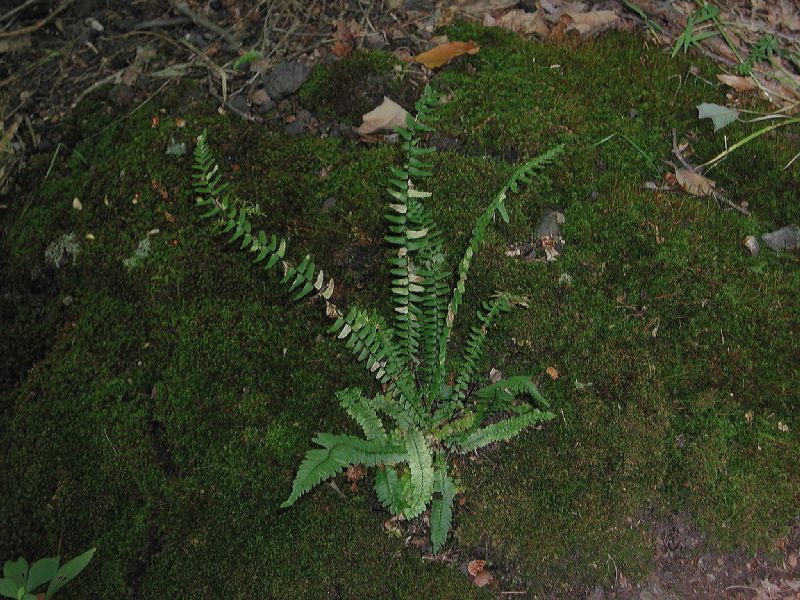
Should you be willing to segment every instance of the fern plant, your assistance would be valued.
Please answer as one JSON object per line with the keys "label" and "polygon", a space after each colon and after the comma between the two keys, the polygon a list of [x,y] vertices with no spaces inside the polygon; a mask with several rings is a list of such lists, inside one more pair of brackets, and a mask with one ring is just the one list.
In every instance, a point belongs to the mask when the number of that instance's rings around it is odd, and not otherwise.
{"label": "fern plant", "polygon": [[354,306],[342,312],[333,302],[334,283],[308,254],[294,265],[286,257],[287,240],[254,230],[244,209],[231,195],[210,150],[205,132],[199,136],[195,151],[194,184],[197,205],[205,210],[203,217],[219,220],[222,232],[267,271],[280,267],[281,280],[295,301],[315,293],[334,322],[329,329],[381,385],[379,392],[371,395],[351,387],[335,394],[340,405],[363,431],[363,437],[320,433],[313,440],[316,447],[308,451],[299,467],[290,494],[281,507],[289,507],[309,490],[353,464],[376,468],[375,487],[378,499],[393,514],[412,520],[430,507],[431,540],[434,553],[438,553],[448,538],[457,486],[447,461],[450,454],[467,453],[520,434],[523,430],[554,417],[532,379],[526,376],[510,377],[474,391],[487,333],[501,315],[522,302],[519,298],[501,292],[483,303],[460,356],[451,359],[449,352],[453,329],[460,310],[471,263],[496,215],[507,221],[506,197],[531,181],[535,172],[554,159],[563,147],[556,147],[519,167],[478,218],[454,277],[445,267],[441,232],[423,203],[432,193],[422,190],[421,181],[432,176],[429,158],[434,149],[422,145],[423,136],[432,130],[432,111],[437,100],[428,86],[403,127],[397,130],[406,157],[402,166],[390,168],[387,242],[395,249],[390,257],[392,316],[390,322],[375,313]]}

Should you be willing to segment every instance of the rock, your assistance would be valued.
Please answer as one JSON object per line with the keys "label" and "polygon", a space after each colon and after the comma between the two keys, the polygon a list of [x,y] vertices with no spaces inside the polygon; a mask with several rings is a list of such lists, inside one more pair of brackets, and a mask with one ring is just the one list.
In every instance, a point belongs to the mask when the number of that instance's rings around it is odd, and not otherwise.
{"label": "rock", "polygon": [[250,108],[245,97],[241,95],[236,95],[228,97],[227,103],[232,109],[241,113],[246,114],[250,112]]}
{"label": "rock", "polygon": [[321,210],[322,213],[326,213],[331,211],[335,207],[337,200],[335,197],[328,197],[323,203]]}
{"label": "rock", "polygon": [[286,125],[285,130],[286,135],[293,137],[298,137],[304,135],[304,126],[302,122],[298,119]]}
{"label": "rock", "polygon": [[298,90],[308,77],[310,73],[310,67],[298,61],[282,62],[270,73],[264,78],[264,87],[271,98],[276,99],[280,99],[292,94]]}
{"label": "rock", "polygon": [[252,103],[258,107],[261,112],[265,112],[269,110],[273,107],[275,103],[270,97],[268,93],[262,87],[253,93],[251,99]]}
{"label": "rock", "polygon": [[795,250],[800,249],[800,228],[796,225],[792,224],[761,236],[763,242],[770,248],[777,251],[784,250]]}

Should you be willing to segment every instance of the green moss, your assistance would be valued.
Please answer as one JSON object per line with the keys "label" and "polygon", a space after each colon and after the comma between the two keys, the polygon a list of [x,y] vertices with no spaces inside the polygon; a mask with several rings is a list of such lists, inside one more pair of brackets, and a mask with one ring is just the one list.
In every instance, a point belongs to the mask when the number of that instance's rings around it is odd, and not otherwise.
{"label": "green moss", "polygon": [[351,126],[360,123],[362,115],[378,106],[386,95],[410,109],[415,99],[413,92],[403,80],[403,70],[401,64],[391,53],[380,51],[367,52],[358,50],[347,58],[325,65],[317,65],[298,93],[300,101],[320,118],[328,120],[338,120]]}
{"label": "green moss", "polygon": [[[57,158],[48,180],[37,186],[52,157],[40,157],[30,174],[31,192],[4,216],[2,353],[16,357],[0,391],[3,485],[0,489],[0,556],[73,555],[94,544],[99,550],[74,597],[209,597],[469,597],[479,592],[456,569],[424,559],[385,532],[368,485],[352,493],[342,477],[337,483],[345,498],[323,485],[288,511],[276,508],[287,494],[298,462],[316,431],[355,431],[332,399],[337,388],[372,385],[342,346],[322,334],[326,321],[317,303],[290,305],[273,283],[211,236],[213,224],[200,222],[189,195],[189,158],[164,155],[171,138],[188,143],[206,126],[222,164],[239,165],[231,177],[236,193],[255,207],[257,225],[288,236],[292,257],[311,249],[321,267],[337,280],[337,300],[389,311],[382,239],[385,169],[400,157],[394,145],[362,146],[347,140],[292,139],[224,117],[193,101],[189,85],[121,120],[98,95],[82,106],[67,130],[71,149]],[[484,557],[533,592],[554,591],[563,596],[612,577],[617,569],[633,577],[648,572],[653,547],[648,519],[677,509],[691,512],[713,540],[726,547],[768,548],[797,510],[800,455],[796,401],[800,299],[796,256],[764,250],[754,259],[743,252],[741,238],[799,218],[796,204],[785,201],[797,186],[796,171],[782,168],[800,149],[795,137],[765,135],[711,173],[734,201],[748,200],[753,217],[723,211],[704,199],[642,189],[663,176],[620,138],[590,149],[590,144],[617,131],[637,142],[658,163],[670,159],[672,127],[707,158],[723,146],[691,108],[701,101],[721,101],[724,92],[686,74],[692,61],[709,81],[714,68],[692,57],[673,61],[630,35],[610,34],[578,46],[532,44],[498,31],[460,24],[449,32],[452,39],[476,39],[482,50],[445,67],[432,82],[454,98],[441,108],[435,168],[433,212],[444,230],[451,263],[459,257],[474,220],[517,163],[561,141],[569,142],[566,158],[509,201],[512,223],[494,227],[472,269],[463,314],[468,317],[497,288],[530,296],[530,308],[511,313],[492,335],[481,373],[536,374],[553,365],[561,376],[539,378],[559,417],[544,428],[457,465],[466,500],[456,515],[455,543],[465,558]],[[302,92],[304,102],[323,115],[332,90],[362,76],[392,81],[389,55],[358,54],[315,72]],[[554,264],[508,259],[507,243],[528,241],[545,206],[564,210],[565,253]],[[43,266],[46,245],[73,231],[82,250],[76,263],[53,272]],[[129,271],[122,262],[153,229],[149,258]],[[357,120],[369,105],[327,117]],[[729,136],[743,135],[747,126],[735,125]]]}

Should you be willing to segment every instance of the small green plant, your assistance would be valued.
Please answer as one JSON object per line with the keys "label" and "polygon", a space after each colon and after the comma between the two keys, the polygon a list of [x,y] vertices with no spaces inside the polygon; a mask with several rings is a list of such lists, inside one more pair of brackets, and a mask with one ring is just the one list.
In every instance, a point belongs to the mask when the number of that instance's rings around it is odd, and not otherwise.
{"label": "small green plant", "polygon": [[751,50],[748,57],[740,63],[738,70],[741,75],[747,75],[751,74],[754,65],[760,62],[769,62],[772,57],[781,55],[781,49],[778,39],[773,35],[764,35]]}
{"label": "small green plant", "polygon": [[[685,28],[676,41],[672,54],[673,59],[682,49],[684,55],[691,46],[697,45],[702,41],[720,34],[717,28],[717,18],[720,10],[715,6],[704,2],[698,9],[687,18],[687,22]],[[709,24],[714,25],[714,29],[702,31],[695,31],[696,27],[703,24]]]}
{"label": "small green plant", "polygon": [[[432,548],[436,554],[445,543],[452,520],[452,504],[458,488],[447,461],[450,453],[465,453],[514,437],[530,426],[555,417],[532,380],[526,376],[509,377],[475,391],[476,372],[488,332],[500,315],[525,300],[502,292],[483,303],[462,354],[456,361],[448,356],[449,343],[465,290],[470,266],[496,214],[507,222],[506,195],[531,182],[535,173],[561,153],[561,145],[520,166],[477,219],[468,246],[456,270],[454,286],[445,265],[441,233],[422,201],[432,196],[417,184],[432,175],[432,164],[426,160],[434,149],[421,146],[422,136],[431,130],[432,110],[438,99],[428,87],[416,105],[416,117],[408,116],[406,126],[397,130],[405,153],[404,165],[390,168],[388,230],[386,241],[396,249],[389,261],[392,278],[393,328],[377,314],[352,306],[345,314],[331,302],[335,284],[320,271],[308,254],[295,266],[286,259],[286,240],[254,230],[245,212],[231,196],[209,149],[205,132],[199,136],[195,152],[194,183],[198,205],[207,210],[202,216],[221,220],[222,231],[268,270],[282,266],[282,280],[296,301],[314,292],[323,300],[327,315],[335,321],[328,332],[337,336],[381,385],[381,391],[370,397],[358,389],[346,389],[335,394],[341,406],[363,430],[364,437],[320,433],[313,440],[318,447],[308,451],[298,469],[291,493],[282,506],[288,507],[309,490],[353,464],[376,468],[375,490],[381,503],[393,514],[408,519],[420,516],[429,504]],[[539,406],[518,400],[524,395]]]}
{"label": "small green plant", "polygon": [[[29,566],[25,558],[20,558],[16,561],[6,561],[3,570],[3,577],[0,581],[0,596],[21,600],[37,600],[37,597],[43,595],[44,599],[48,600],[65,585],[82,572],[91,560],[95,552],[93,548],[68,562],[59,568],[60,558],[56,557],[40,559]],[[48,583],[45,593],[35,593],[38,588],[41,588]]]}

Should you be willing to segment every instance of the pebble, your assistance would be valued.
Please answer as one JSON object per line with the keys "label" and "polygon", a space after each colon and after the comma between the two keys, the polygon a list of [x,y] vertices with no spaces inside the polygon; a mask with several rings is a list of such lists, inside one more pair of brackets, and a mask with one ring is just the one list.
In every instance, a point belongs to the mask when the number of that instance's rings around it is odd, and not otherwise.
{"label": "pebble", "polygon": [[762,235],[761,238],[765,245],[772,249],[777,251],[784,250],[795,250],[800,249],[800,228],[796,225],[792,224]]}
{"label": "pebble", "polygon": [[264,79],[264,87],[271,98],[276,99],[280,99],[290,95],[297,91],[309,76],[311,70],[310,67],[298,61],[281,62]]}

